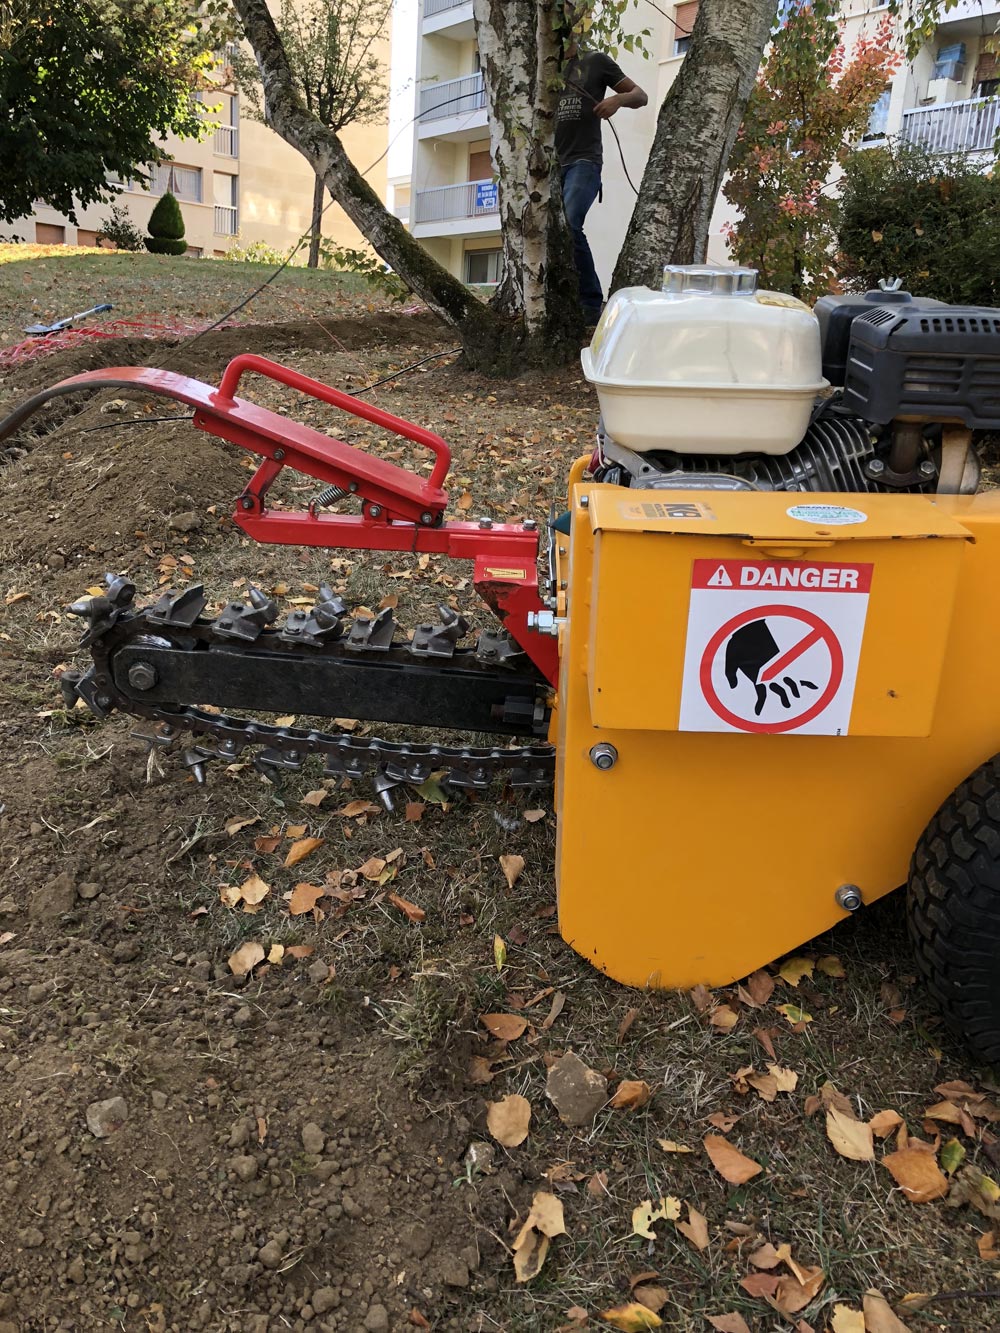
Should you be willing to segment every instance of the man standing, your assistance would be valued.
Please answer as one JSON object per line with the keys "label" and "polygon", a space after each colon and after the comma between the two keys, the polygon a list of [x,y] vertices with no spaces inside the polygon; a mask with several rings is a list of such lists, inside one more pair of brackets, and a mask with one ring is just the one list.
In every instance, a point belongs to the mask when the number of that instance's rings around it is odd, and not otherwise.
{"label": "man standing", "polygon": [[578,273],[581,304],[588,327],[597,323],[603,307],[603,292],[583,226],[587,213],[601,190],[602,146],[602,121],[611,118],[620,107],[641,109],[649,102],[646,93],[624,73],[613,59],[601,52],[580,50],[574,39],[566,48],[567,60],[563,73],[565,85],[556,110],[555,127],[555,145],[561,172],[564,211],[573,237],[575,265]]}

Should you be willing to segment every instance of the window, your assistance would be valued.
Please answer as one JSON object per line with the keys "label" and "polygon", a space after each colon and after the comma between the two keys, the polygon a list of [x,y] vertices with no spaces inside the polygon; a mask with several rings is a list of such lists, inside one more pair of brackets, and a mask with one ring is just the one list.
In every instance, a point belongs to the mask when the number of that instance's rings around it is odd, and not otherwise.
{"label": "window", "polygon": [[673,50],[675,56],[684,54],[687,50],[690,43],[690,37],[698,14],[699,0],[687,0],[687,2],[679,4],[675,7],[673,21],[674,41]]}
{"label": "window", "polygon": [[491,285],[499,282],[502,262],[502,249],[497,249],[477,251],[468,251],[465,256],[465,281],[470,284]]}
{"label": "window", "polygon": [[98,235],[96,231],[80,228],[77,229],[77,245],[87,247],[96,247],[98,244]]}
{"label": "window", "polygon": [[202,202],[202,169],[180,166],[172,162],[156,164],[152,172],[151,193],[161,195],[169,191],[179,200],[190,202]]}
{"label": "window", "polygon": [[36,235],[35,239],[37,244],[56,245],[65,244],[65,227],[60,225],[35,222],[35,229]]}
{"label": "window", "polygon": [[483,148],[476,145],[470,145],[467,180],[471,181],[490,180],[493,176],[493,168],[488,142]]}
{"label": "window", "polygon": [[960,82],[964,79],[966,64],[966,44],[959,42],[939,48],[932,75],[932,79],[943,79]]}
{"label": "window", "polygon": [[873,107],[870,115],[868,125],[862,137],[863,142],[881,139],[885,137],[888,126],[889,109],[891,100],[891,88],[887,87],[882,92]]}

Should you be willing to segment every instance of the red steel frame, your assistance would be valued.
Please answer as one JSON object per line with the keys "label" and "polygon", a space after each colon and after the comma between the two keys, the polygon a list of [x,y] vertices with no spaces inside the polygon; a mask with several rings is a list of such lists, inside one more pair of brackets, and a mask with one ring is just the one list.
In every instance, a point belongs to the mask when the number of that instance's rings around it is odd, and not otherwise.
{"label": "red steel frame", "polygon": [[[557,641],[528,627],[528,614],[543,609],[537,581],[538,535],[536,526],[444,520],[448,496],[443,487],[451,462],[450,448],[440,436],[357,398],[258,355],[243,354],[230,361],[217,389],[200,381],[165,370],[128,367],[102,370],[66,379],[27,404],[4,423],[6,435],[47,399],[78,390],[106,387],[138,389],[181,401],[194,409],[194,425],[263,458],[237,502],[233,521],[257,542],[322,548],[438,554],[474,562],[474,588],[551,684],[558,676]],[[428,449],[435,459],[427,479],[235,395],[243,374],[257,373]],[[265,496],[285,467],[355,494],[361,503],[361,514],[318,513],[313,505],[303,512],[268,508]]]}

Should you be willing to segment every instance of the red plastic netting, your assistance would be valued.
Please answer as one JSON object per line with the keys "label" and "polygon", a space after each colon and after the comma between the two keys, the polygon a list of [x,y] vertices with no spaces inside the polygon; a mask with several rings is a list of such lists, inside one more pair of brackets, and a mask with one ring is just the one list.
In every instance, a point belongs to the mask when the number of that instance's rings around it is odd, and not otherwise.
{"label": "red plastic netting", "polygon": [[208,321],[194,322],[152,323],[143,321],[113,320],[96,327],[69,328],[53,334],[30,337],[19,343],[0,349],[0,366],[14,366],[54,352],[82,344],[91,339],[124,338],[146,338],[150,339],[186,337],[203,332],[212,325]]}

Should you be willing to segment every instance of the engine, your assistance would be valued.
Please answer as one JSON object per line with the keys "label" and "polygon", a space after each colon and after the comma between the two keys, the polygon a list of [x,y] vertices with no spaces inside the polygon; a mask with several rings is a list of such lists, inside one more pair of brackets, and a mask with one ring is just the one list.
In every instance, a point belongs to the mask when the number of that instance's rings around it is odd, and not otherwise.
{"label": "engine", "polygon": [[714,489],[804,492],[975,492],[980,476],[977,446],[985,432],[1000,430],[1000,310],[950,306],[888,286],[860,295],[823,297],[812,311],[791,297],[757,290],[754,270],[667,265],[662,293],[636,288],[615,293],[583,358],[584,372],[597,388],[602,410],[593,470],[600,481],[646,489]]}

